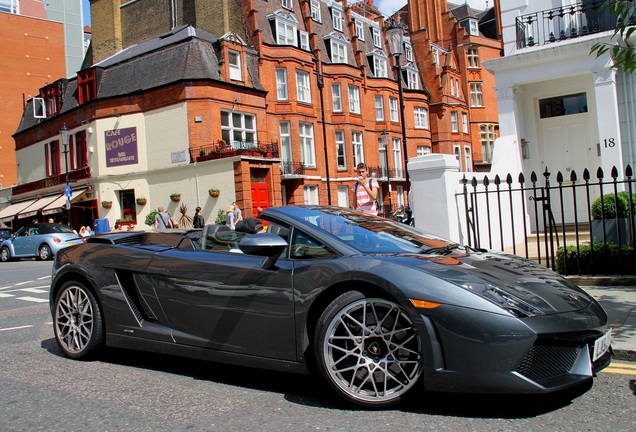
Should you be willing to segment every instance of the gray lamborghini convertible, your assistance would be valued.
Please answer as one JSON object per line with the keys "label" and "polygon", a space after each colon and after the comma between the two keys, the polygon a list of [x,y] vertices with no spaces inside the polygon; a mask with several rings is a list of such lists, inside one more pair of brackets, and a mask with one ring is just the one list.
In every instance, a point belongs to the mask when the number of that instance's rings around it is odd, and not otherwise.
{"label": "gray lamborghini convertible", "polygon": [[554,392],[589,382],[595,374],[610,363],[610,336],[606,314],[596,301],[571,282],[541,266],[516,256],[461,246],[397,222],[337,207],[291,207],[268,208],[260,217],[267,231],[256,235],[230,230],[224,225],[209,225],[202,229],[144,232],[119,232],[88,237],[85,244],[61,250],[55,257],[50,302],[55,336],[62,352],[70,358],[81,359],[96,354],[105,346],[166,353],[217,362],[302,373],[316,371],[342,398],[370,408],[394,404],[418,384],[435,391],[520,394]]}

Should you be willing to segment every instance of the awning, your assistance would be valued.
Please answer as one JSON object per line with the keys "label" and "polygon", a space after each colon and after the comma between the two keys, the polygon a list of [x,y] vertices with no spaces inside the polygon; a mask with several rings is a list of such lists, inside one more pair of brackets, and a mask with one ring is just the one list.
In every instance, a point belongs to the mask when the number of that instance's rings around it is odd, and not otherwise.
{"label": "awning", "polygon": [[31,200],[23,201],[18,203],[12,204],[5,208],[0,211],[0,221],[11,219],[16,215],[21,212],[26,210],[38,200],[36,198]]}
{"label": "awning", "polygon": [[60,195],[54,195],[50,196],[43,197],[38,200],[32,205],[22,211],[17,213],[17,218],[21,219],[34,216],[42,209],[60,197]]}
{"label": "awning", "polygon": [[[42,214],[45,215],[57,213],[62,212],[66,205],[67,199],[66,195],[64,194],[59,196],[52,202],[46,206],[42,208]],[[86,191],[84,187],[83,189],[74,190],[70,199],[71,203],[75,201],[78,197]]]}

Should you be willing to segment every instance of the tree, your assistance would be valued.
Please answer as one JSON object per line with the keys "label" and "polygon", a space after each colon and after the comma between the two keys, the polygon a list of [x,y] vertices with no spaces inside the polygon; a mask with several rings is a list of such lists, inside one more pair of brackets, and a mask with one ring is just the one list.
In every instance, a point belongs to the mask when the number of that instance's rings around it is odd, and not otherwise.
{"label": "tree", "polygon": [[599,57],[609,51],[613,61],[613,68],[618,69],[622,69],[630,74],[636,72],[636,33],[636,3],[632,0],[606,0],[600,9],[609,8],[617,18],[617,24],[613,34],[609,42],[601,42],[594,45],[591,49],[591,53],[595,53]]}

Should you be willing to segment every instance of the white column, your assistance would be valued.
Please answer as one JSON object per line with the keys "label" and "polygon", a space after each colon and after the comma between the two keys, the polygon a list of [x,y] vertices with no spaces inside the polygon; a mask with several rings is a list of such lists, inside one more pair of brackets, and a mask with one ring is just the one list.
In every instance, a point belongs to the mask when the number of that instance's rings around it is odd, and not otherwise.
{"label": "white column", "polygon": [[609,176],[611,168],[615,166],[622,175],[623,169],[624,171],[619,118],[616,79],[616,72],[611,69],[594,70],[594,88],[596,100],[596,111],[599,134],[598,141],[601,153],[601,164],[607,179]]}
{"label": "white column", "polygon": [[516,88],[512,85],[506,86],[496,87],[499,122],[500,137],[495,142],[493,154],[493,159],[491,167],[491,172],[501,174],[514,173],[523,172],[521,145],[519,141],[519,127],[516,94]]}

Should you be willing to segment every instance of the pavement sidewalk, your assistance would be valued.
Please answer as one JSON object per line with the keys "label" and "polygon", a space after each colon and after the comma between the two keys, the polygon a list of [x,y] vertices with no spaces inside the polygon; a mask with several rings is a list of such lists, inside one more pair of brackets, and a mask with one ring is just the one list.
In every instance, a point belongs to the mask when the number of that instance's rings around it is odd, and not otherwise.
{"label": "pavement sidewalk", "polygon": [[608,314],[608,324],[613,330],[612,346],[614,353],[614,358],[619,360],[636,361],[636,278],[614,277],[568,277],[591,295],[599,302]]}

